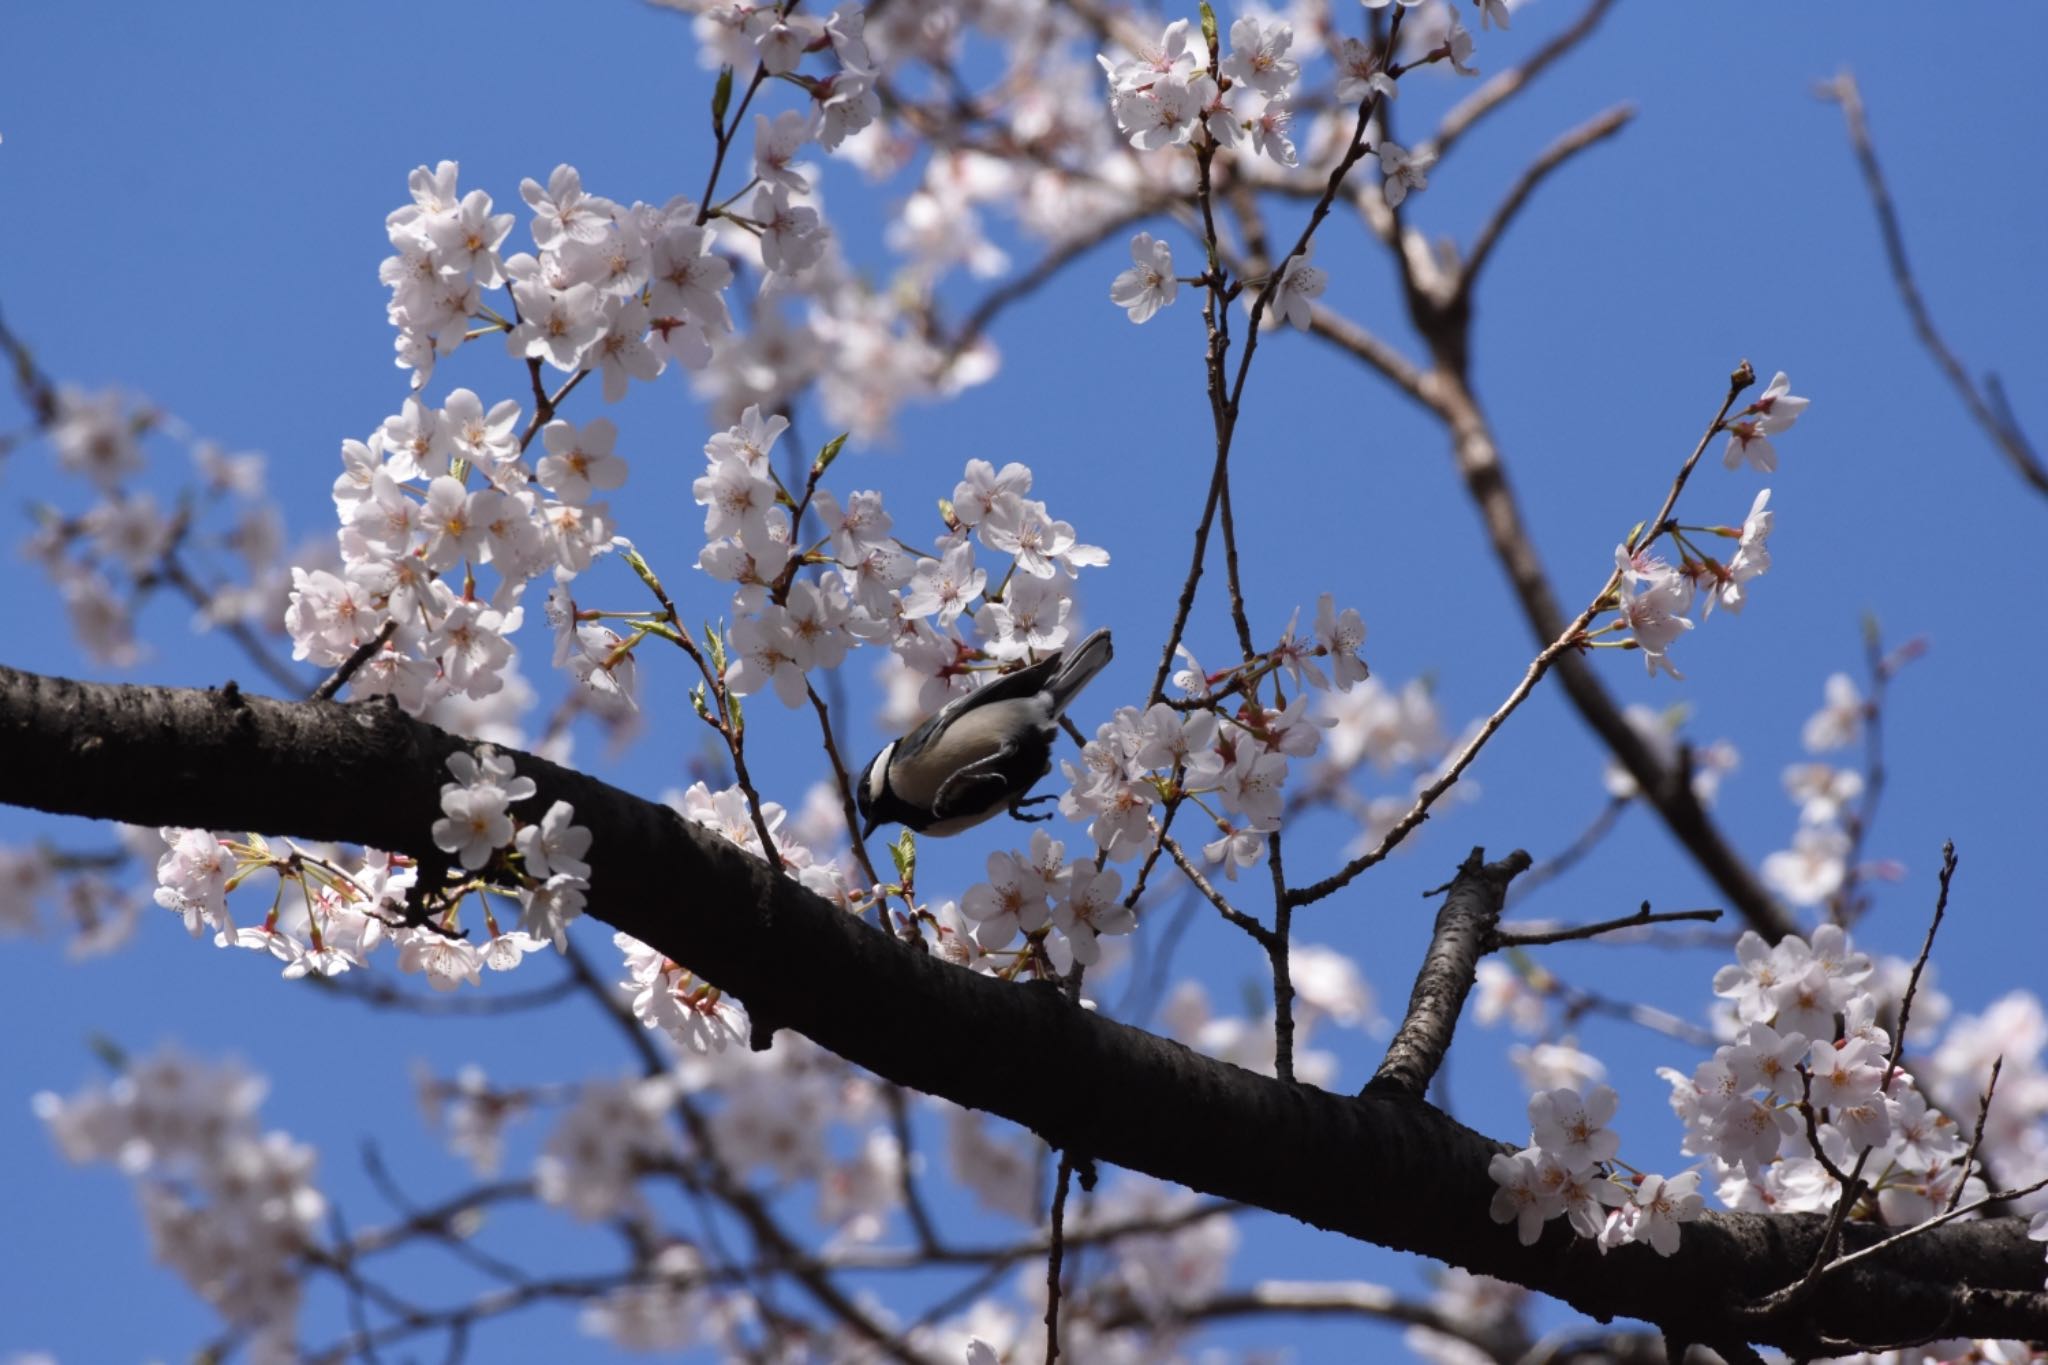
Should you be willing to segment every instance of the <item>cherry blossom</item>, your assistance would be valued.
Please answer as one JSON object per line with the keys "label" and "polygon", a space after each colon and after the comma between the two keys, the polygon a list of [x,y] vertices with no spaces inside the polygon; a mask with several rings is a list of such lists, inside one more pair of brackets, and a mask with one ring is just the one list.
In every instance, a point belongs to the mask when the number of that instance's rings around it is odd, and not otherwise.
{"label": "cherry blossom", "polygon": [[1178,288],[1169,244],[1140,231],[1131,240],[1132,267],[1119,274],[1112,283],[1110,294],[1112,302],[1125,309],[1134,324],[1141,324],[1149,320],[1161,308],[1172,304]]}

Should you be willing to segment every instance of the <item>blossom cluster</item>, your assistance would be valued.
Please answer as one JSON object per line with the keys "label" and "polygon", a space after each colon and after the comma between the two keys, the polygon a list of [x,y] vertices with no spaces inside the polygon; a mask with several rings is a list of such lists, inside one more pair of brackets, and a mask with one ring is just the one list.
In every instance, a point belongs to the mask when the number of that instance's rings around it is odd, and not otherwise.
{"label": "blossom cluster", "polygon": [[[922,711],[934,710],[991,669],[1064,647],[1070,636],[1078,571],[1109,562],[1105,550],[1079,542],[1071,524],[1054,518],[1043,501],[1028,498],[1033,473],[1017,462],[997,470],[986,460],[969,460],[929,556],[906,549],[878,492],[854,491],[843,502],[828,489],[813,487],[799,505],[774,473],[769,456],[788,422],[748,409],[740,423],[706,443],[707,471],[693,489],[705,510],[706,545],[698,564],[710,576],[735,585],[725,686],[741,697],[769,688],[789,708],[805,704],[811,670],[836,668],[859,643],[886,645],[918,683]],[[1011,567],[993,589],[989,572],[976,563],[975,541],[982,549],[1011,558]],[[807,548],[798,545],[791,507],[818,520],[817,539]],[[814,578],[797,576],[808,565],[821,570]],[[829,460],[814,465],[813,484]]]}
{"label": "blossom cluster", "polygon": [[[195,438],[174,416],[112,390],[90,393],[67,386],[53,390],[47,428],[59,469],[90,484],[95,501],[81,512],[66,513],[51,505],[33,506],[36,529],[23,549],[53,584],[81,647],[100,663],[126,668],[140,661],[145,651],[133,628],[136,605],[153,589],[175,587],[193,596],[193,628],[274,632],[288,586],[282,514],[266,494],[266,459],[258,453],[228,453],[213,441]],[[194,477],[171,508],[137,484],[147,471],[144,438],[155,433],[179,438],[189,451]]]}
{"label": "blossom cluster", "polygon": [[1229,55],[1221,60],[1216,77],[1206,69],[1207,54],[1189,44],[1191,21],[1179,18],[1168,25],[1160,39],[1119,62],[1097,56],[1110,82],[1112,113],[1131,145],[1145,151],[1186,144],[1199,127],[1218,148],[1245,145],[1283,166],[1294,167],[1298,156],[1291,134],[1294,94],[1302,72],[1299,62],[1287,56],[1295,34],[1285,21],[1266,25],[1255,16],[1245,16],[1231,25]]}
{"label": "blossom cluster", "polygon": [[[1110,861],[1130,861],[1151,845],[1152,806],[1168,799],[1194,799],[1211,815],[1220,836],[1204,845],[1204,855],[1231,879],[1257,859],[1267,835],[1279,827],[1291,758],[1315,755],[1331,720],[1311,710],[1310,692],[1329,692],[1333,683],[1318,660],[1328,660],[1339,693],[1366,681],[1368,668],[1358,654],[1366,632],[1356,609],[1336,610],[1332,594],[1322,594],[1310,634],[1297,634],[1298,620],[1263,658],[1211,679],[1183,646],[1184,667],[1173,679],[1190,703],[1157,703],[1145,711],[1124,707],[1084,746],[1079,761],[1062,761],[1069,785],[1060,807],[1070,819],[1088,819],[1096,846]],[[1259,701],[1259,680],[1286,674],[1300,690],[1289,700]],[[1226,697],[1234,689],[1245,694],[1233,709]],[[1213,798],[1222,810],[1209,809],[1206,798]]]}
{"label": "blossom cluster", "polygon": [[256,1118],[267,1084],[230,1062],[211,1067],[166,1048],[150,1057],[127,1061],[115,1081],[65,1097],[44,1091],[32,1103],[65,1157],[74,1163],[109,1162],[135,1181],[153,1252],[235,1327],[245,1331],[252,1360],[277,1363],[298,1359],[295,1328],[303,1291],[301,1260],[318,1249],[328,1204],[313,1180],[314,1150],[280,1131],[261,1132]]}
{"label": "blossom cluster", "polygon": [[[333,498],[341,523],[339,568],[296,569],[286,623],[298,657],[332,669],[372,642],[382,642],[351,683],[356,695],[391,694],[413,713],[445,697],[486,698],[504,688],[527,583],[545,571],[555,578],[549,616],[556,633],[556,659],[605,706],[631,706],[631,640],[577,617],[566,584],[612,547],[615,522],[603,494],[620,489],[629,473],[610,420],[526,422],[514,398],[487,404],[472,390],[458,387],[436,408],[416,394],[363,441],[345,441]],[[695,203],[624,205],[585,191],[575,167],[558,165],[546,184],[522,182],[537,254],[500,255],[514,216],[495,214],[484,191],[459,192],[455,162],[411,175],[413,203],[390,214],[386,230],[397,253],[383,264],[402,359],[425,384],[435,358],[483,331],[504,330],[510,354],[572,375],[556,402],[587,373],[599,373],[607,401],[622,397],[632,380],[654,380],[672,359],[692,370],[709,363],[713,342],[733,329],[724,294],[734,275]],[[481,289],[505,288],[510,321],[484,303]],[[485,565],[496,571],[496,587],[481,593],[476,578]],[[536,437],[544,453],[529,464],[527,453]]]}
{"label": "blossom cluster", "polygon": [[1750,931],[1737,943],[1737,961],[1716,973],[1714,992],[1732,1002],[1737,1034],[1689,1076],[1666,1067],[1658,1072],[1672,1085],[1672,1106],[1687,1127],[1683,1151],[1703,1158],[1723,1203],[1738,1210],[1815,1211],[1831,1208],[1842,1192],[1838,1175],[1859,1163],[1888,1224],[1916,1223],[1944,1209],[1960,1183],[1981,1195],[1981,1182],[1955,1163],[1966,1145],[1953,1120],[1928,1103],[1905,1071],[1891,1065],[1892,1040],[1876,1022],[1880,1007],[1873,964],[1838,926],[1826,923],[1806,939],[1790,935],[1772,946]]}
{"label": "blossom cluster", "polygon": [[[1669,655],[1669,647],[1696,625],[1686,614],[1694,606],[1696,590],[1705,594],[1704,613],[1710,614],[1717,603],[1739,613],[1747,599],[1747,585],[1771,566],[1768,542],[1775,514],[1768,509],[1771,489],[1759,490],[1741,526],[1673,527],[1671,533],[1681,555],[1676,566],[1648,548],[1658,531],[1653,527],[1640,549],[1616,546],[1613,598],[1617,619],[1604,629],[1625,633],[1625,644],[1643,651],[1647,671],[1654,677],[1661,669],[1675,678],[1682,677]],[[1760,472],[1775,470],[1776,456],[1765,436],[1789,428],[1810,401],[1790,394],[1788,377],[1781,371],[1736,421],[1722,424],[1729,433],[1726,462],[1732,470],[1746,457]],[[1709,534],[1737,541],[1736,550],[1723,562],[1694,545],[1688,534]]]}
{"label": "blossom cluster", "polygon": [[[1865,792],[1863,773],[1816,758],[1787,766],[1782,775],[1784,791],[1799,809],[1792,847],[1772,853],[1762,861],[1761,874],[1767,886],[1794,905],[1815,906],[1840,896],[1850,879],[1849,860],[1857,843],[1848,830]],[[1803,726],[1802,742],[1809,753],[1818,755],[1857,742],[1871,716],[1872,706],[1848,675],[1836,672],[1825,681],[1823,706]],[[1894,654],[1879,667],[1889,669],[1919,653],[1917,641]],[[1895,863],[1879,862],[1867,869],[1895,878],[1903,872]]]}
{"label": "blossom cluster", "polygon": [[1631,1242],[1645,1242],[1664,1257],[1676,1253],[1681,1223],[1697,1218],[1704,1207],[1695,1170],[1671,1178],[1644,1174],[1629,1184],[1613,1173],[1619,1138],[1606,1127],[1619,1107],[1615,1091],[1601,1084],[1583,1095],[1571,1088],[1544,1089],[1532,1096],[1528,1109],[1532,1130],[1530,1145],[1519,1152],[1495,1154],[1488,1170],[1497,1187],[1489,1210],[1495,1222],[1514,1222],[1522,1245],[1534,1245],[1548,1220],[1563,1214],[1575,1234],[1595,1240],[1602,1251]]}
{"label": "blossom cluster", "polygon": [[[446,762],[456,780],[441,787],[442,818],[433,823],[432,838],[468,876],[458,887],[423,889],[446,900],[428,923],[407,912],[417,893],[418,868],[411,860],[369,849],[358,859],[288,843],[280,850],[254,834],[239,842],[199,829],[163,828],[156,874],[155,902],[179,914],[195,938],[211,928],[215,945],[266,951],[285,963],[284,976],[332,976],[363,965],[381,943],[396,947],[400,970],[423,973],[435,990],[480,983],[480,969],[510,970],[528,953],[550,944],[563,948],[567,925],[581,915],[589,887],[591,831],[574,823],[573,807],[557,800],[537,823],[520,822],[508,807],[535,794],[533,779],[515,774],[511,759],[486,746],[453,752]],[[502,932],[486,900],[483,913],[489,936],[479,945],[456,932],[457,914],[465,896],[487,892],[511,898],[520,910],[519,929]],[[237,926],[228,903],[229,892],[260,873],[278,879],[271,908],[259,926]],[[285,896],[286,883],[297,885],[297,895]]]}

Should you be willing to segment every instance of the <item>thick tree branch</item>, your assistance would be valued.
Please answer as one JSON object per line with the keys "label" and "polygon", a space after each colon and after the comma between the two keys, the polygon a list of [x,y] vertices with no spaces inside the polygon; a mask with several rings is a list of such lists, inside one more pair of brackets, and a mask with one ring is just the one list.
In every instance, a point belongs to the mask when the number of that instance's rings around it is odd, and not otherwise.
{"label": "thick tree branch", "polygon": [[1449,888],[1401,1025],[1366,1093],[1423,1097],[1448,1051],[1463,1004],[1473,983],[1476,963],[1491,945],[1510,881],[1533,861],[1526,852],[1518,850],[1496,864],[1485,864],[1483,849],[1474,848]]}
{"label": "thick tree branch", "polygon": [[[540,789],[519,811],[533,818],[561,799],[595,832],[590,912],[651,944],[744,1001],[762,1029],[791,1028],[893,1082],[1010,1118],[1063,1147],[1350,1236],[1436,1258],[1549,1293],[1596,1317],[1635,1316],[1701,1340],[1729,1339],[1741,1308],[1800,1278],[1821,1242],[1821,1216],[1714,1215],[1688,1227],[1677,1256],[1626,1246],[1604,1257],[1557,1224],[1531,1249],[1486,1215],[1493,1188],[1485,1164],[1502,1146],[1414,1098],[1340,1096],[1259,1076],[1071,1005],[1055,988],[1007,983],[960,969],[874,930],[677,813],[531,755],[512,754]],[[400,852],[427,853],[447,756],[464,742],[382,704],[282,703],[238,693],[80,683],[0,669],[0,801],[49,811],[149,824],[177,823],[357,842]],[[2040,1291],[2040,1251],[2017,1218],[1942,1226],[1829,1276],[1797,1314],[1755,1328],[1757,1341],[1813,1355],[1828,1341],[1923,1340],[1936,1335],[2048,1338],[2048,1295]],[[1850,1226],[1845,1251],[1878,1241],[1879,1230]]]}

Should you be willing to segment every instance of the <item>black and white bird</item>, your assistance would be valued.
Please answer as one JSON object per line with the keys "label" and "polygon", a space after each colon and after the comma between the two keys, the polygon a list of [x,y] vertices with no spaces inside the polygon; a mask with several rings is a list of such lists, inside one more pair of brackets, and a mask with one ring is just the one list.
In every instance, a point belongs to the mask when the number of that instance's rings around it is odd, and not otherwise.
{"label": "black and white bird", "polygon": [[1094,632],[1074,650],[1058,652],[952,700],[903,738],[887,745],[866,765],[856,793],[866,838],[879,824],[894,823],[936,837],[959,833],[1006,810],[1021,820],[1030,790],[1051,768],[1051,752],[1061,715],[1077,694],[1112,658],[1111,636],[1105,628]]}

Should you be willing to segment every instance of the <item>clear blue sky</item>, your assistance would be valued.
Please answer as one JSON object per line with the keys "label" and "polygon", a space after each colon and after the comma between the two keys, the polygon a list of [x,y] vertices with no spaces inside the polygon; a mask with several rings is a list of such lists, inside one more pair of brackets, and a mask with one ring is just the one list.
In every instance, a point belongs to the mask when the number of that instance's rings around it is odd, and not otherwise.
{"label": "clear blue sky", "polygon": [[[1600,660],[1624,699],[1692,707],[1696,739],[1732,738],[1744,755],[1718,809],[1730,838],[1752,861],[1788,844],[1795,815],[1777,780],[1830,671],[1857,668],[1862,614],[1932,647],[1893,689],[1890,789],[1870,849],[1910,869],[1869,922],[1866,943],[1907,954],[1919,942],[1941,840],[1956,839],[1964,867],[1937,960],[1960,1011],[2042,979],[2037,870],[2044,740],[2036,560],[2048,506],[2009,475],[1909,335],[1835,110],[1809,87],[1847,64],[1861,81],[1922,284],[1956,351],[2003,374],[2023,422],[2048,441],[2038,320],[2048,308],[2041,60],[2048,12],[2032,5],[1940,14],[1899,6],[1674,5],[1622,4],[1594,40],[1456,153],[1412,206],[1411,222],[1466,241],[1516,169],[1560,131],[1619,101],[1639,106],[1636,124],[1546,185],[1495,259],[1480,298],[1475,373],[1560,596],[1574,604],[1603,581],[1614,542],[1653,506],[1743,355],[1815,401],[1781,448],[1773,567],[1740,620],[1713,619],[1681,648],[1687,681],[1647,683],[1635,655]],[[327,534],[339,441],[364,436],[404,399],[375,271],[410,168],[447,157],[509,209],[520,179],[571,161],[596,194],[658,202],[703,184],[707,82],[679,16],[633,3],[398,5],[18,5],[0,23],[10,65],[0,103],[0,310],[60,379],[140,391],[232,450],[262,449],[294,534]],[[196,946],[156,912],[127,953],[73,967],[58,940],[0,944],[0,993],[16,1036],[0,1057],[0,1346],[103,1362],[184,1354],[216,1330],[212,1314],[148,1257],[127,1181],[64,1165],[27,1109],[30,1094],[96,1078],[89,1037],[237,1054],[274,1079],[265,1120],[322,1146],[321,1183],[358,1225],[386,1216],[355,1155],[373,1137],[422,1196],[463,1178],[410,1108],[408,1065],[480,1062],[504,1081],[564,1079],[628,1066],[612,1035],[573,1007],[507,1021],[397,1019],[322,1000],[253,957]],[[901,518],[951,490],[967,457],[1031,462],[1039,494],[1114,560],[1083,586],[1089,619],[1115,627],[1122,654],[1088,699],[1102,710],[1140,696],[1167,622],[1209,465],[1198,315],[1190,296],[1141,331],[1105,301],[1124,248],[1107,245],[999,321],[1002,373],[949,405],[905,411],[893,443],[849,451],[838,486],[883,488]],[[1384,387],[1290,334],[1261,349],[1246,405],[1237,490],[1251,615],[1268,638],[1325,589],[1364,612],[1372,667],[1392,682],[1428,674],[1454,727],[1496,705],[1533,650],[1452,473],[1443,436]],[[1434,822],[1410,851],[1302,918],[1299,936],[1355,954],[1390,1010],[1404,997],[1435,887],[1470,846],[1559,850],[1601,806],[1601,760],[1572,711],[1543,691],[1474,770],[1483,799]],[[674,377],[618,406],[634,536],[699,613],[718,600],[691,572],[703,417]],[[1529,904],[1529,912],[1579,919],[1715,899],[1652,821],[1632,811],[1595,862]],[[677,661],[643,665],[646,741],[614,756],[583,735],[578,758],[632,791],[678,786],[699,740]],[[1651,1169],[1682,1165],[1653,1066],[1694,1056],[1598,1022],[1581,1031],[1623,1094],[1624,1155]],[[1416,1263],[1269,1218],[1251,1219],[1232,1279],[1338,1274],[1414,1284]],[[1573,983],[1703,1013],[1714,957],[1571,945],[1545,959]],[[18,560],[0,605],[0,662],[94,678],[33,567]],[[1318,248],[1333,303],[1406,344],[1390,270],[1340,212]],[[196,686],[251,674],[225,641],[189,637],[182,609],[161,603],[144,617],[154,656],[125,678]],[[1471,1033],[1451,1058],[1451,1092],[1460,1118],[1511,1139],[1526,1127],[1495,1036]],[[762,700],[754,711],[763,787],[793,804],[816,769],[809,722]],[[476,1338],[480,1360],[596,1358],[565,1311],[543,1308]],[[1179,958],[1227,1010],[1263,975],[1241,935],[1202,919]],[[24,539],[30,500],[83,504],[36,448],[0,461],[0,540]],[[1293,1344],[1301,1360],[1356,1357],[1384,1338],[1356,1324],[1276,1322],[1218,1333],[1223,1342]],[[886,273],[879,197],[838,166],[826,189],[853,258]],[[612,1249],[536,1220],[502,1228],[499,1249],[603,1268]],[[1536,0],[1507,35],[1480,34],[1483,68],[1510,64],[1577,10]],[[1758,483],[1703,466],[1687,519],[1738,522]],[[435,382],[516,396],[520,375],[489,345]],[[104,831],[0,810],[0,841],[102,842]],[[926,886],[969,884],[996,834],[928,853]],[[1403,85],[1400,129],[1423,129],[1459,90],[1432,75]],[[1213,576],[1190,638],[1205,661],[1225,656],[1230,632]],[[1322,1033],[1354,1087],[1371,1071],[1373,1040]],[[1289,847],[1301,873],[1336,861],[1336,843],[1320,825]],[[313,1343],[345,1331],[338,1303],[318,1299],[304,1321]],[[628,606],[633,585],[617,570],[594,580]],[[949,1227],[997,1229],[949,1205]],[[858,709],[859,748],[879,739]],[[604,410],[587,390],[571,416]]]}

